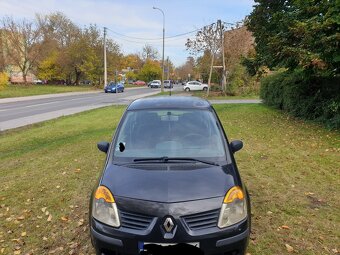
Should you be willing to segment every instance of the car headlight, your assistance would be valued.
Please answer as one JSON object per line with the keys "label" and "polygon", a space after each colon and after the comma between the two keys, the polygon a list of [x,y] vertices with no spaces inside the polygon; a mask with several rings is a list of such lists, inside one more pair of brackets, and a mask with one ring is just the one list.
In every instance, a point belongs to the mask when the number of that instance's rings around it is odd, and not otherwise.
{"label": "car headlight", "polygon": [[105,224],[109,225],[113,227],[118,227],[120,226],[120,222],[117,207],[114,199],[109,189],[103,186],[99,186],[96,191],[93,199],[92,212],[92,216],[97,220]]}
{"label": "car headlight", "polygon": [[246,218],[247,214],[247,204],[244,192],[243,191],[240,187],[236,186],[235,186],[228,191],[224,199],[219,218],[218,223],[218,227],[220,228],[224,228],[232,225],[237,223]]}

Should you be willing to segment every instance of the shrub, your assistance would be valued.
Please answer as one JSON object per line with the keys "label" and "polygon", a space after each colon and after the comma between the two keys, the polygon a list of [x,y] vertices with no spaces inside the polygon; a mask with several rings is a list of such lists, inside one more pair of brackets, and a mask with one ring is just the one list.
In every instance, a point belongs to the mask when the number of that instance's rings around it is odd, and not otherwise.
{"label": "shrub", "polygon": [[268,105],[288,112],[294,116],[306,119],[319,121],[332,128],[340,128],[340,82],[339,77],[332,77],[320,75],[313,75],[301,69],[298,69],[294,71],[285,71],[274,74],[262,79],[261,84],[260,96],[264,101]]}
{"label": "shrub", "polygon": [[7,74],[3,72],[0,72],[0,91],[4,89],[5,89],[5,88],[8,84],[8,82],[9,78]]}
{"label": "shrub", "polygon": [[228,78],[229,82],[227,85],[227,94],[232,95],[258,95],[259,91],[258,84],[256,77],[253,76],[253,77],[248,74],[245,67],[240,64],[237,64],[231,71]]}

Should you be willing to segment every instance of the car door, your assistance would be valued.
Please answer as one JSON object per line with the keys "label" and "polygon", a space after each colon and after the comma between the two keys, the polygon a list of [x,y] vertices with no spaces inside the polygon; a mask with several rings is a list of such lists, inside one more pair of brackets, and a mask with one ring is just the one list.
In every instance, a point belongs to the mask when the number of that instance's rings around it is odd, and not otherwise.
{"label": "car door", "polygon": [[197,90],[203,90],[203,84],[197,81],[195,82],[196,84]]}
{"label": "car door", "polygon": [[195,85],[193,81],[189,81],[191,82],[188,82],[188,86],[190,90],[196,90],[195,87]]}
{"label": "car door", "polygon": [[193,85],[194,89],[192,90],[197,90],[195,91],[200,90],[201,90],[200,85],[200,83],[195,81],[194,80]]}

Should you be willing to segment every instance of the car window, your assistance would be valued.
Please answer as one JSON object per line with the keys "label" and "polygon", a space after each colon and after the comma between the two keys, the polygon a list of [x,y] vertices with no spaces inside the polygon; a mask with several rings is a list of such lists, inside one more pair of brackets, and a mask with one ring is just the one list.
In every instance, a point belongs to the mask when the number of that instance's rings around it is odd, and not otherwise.
{"label": "car window", "polygon": [[[139,110],[127,112],[122,124],[115,143],[114,158],[116,160],[126,161],[140,157],[180,157],[209,158],[213,160],[225,158],[225,150],[222,136],[213,113],[208,110]],[[125,149],[120,151],[120,143],[124,144]]]}

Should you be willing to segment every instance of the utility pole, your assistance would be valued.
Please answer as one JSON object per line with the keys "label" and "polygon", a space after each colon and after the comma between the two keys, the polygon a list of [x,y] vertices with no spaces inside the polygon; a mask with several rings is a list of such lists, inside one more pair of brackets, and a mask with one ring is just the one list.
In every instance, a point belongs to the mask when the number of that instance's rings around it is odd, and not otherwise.
{"label": "utility pole", "polygon": [[104,89],[107,84],[107,66],[106,51],[106,37],[107,29],[108,28],[104,27]]}
{"label": "utility pole", "polygon": [[170,68],[169,63],[169,55],[167,58],[167,80],[169,80],[169,75],[170,69],[169,66]]}
{"label": "utility pole", "polygon": [[162,13],[163,17],[163,39],[162,56],[162,73],[161,88],[161,92],[165,91],[164,90],[164,48],[165,32],[165,15],[163,10],[157,7],[153,7],[153,9],[157,9],[158,10]]}
{"label": "utility pole", "polygon": [[222,91],[225,92],[226,92],[226,72],[225,59],[225,55],[224,38],[224,31],[221,20],[218,20],[220,31],[220,35],[222,51],[222,59],[223,65],[222,82]]}

